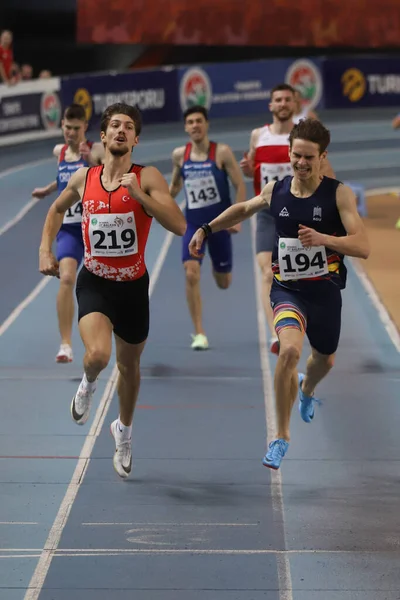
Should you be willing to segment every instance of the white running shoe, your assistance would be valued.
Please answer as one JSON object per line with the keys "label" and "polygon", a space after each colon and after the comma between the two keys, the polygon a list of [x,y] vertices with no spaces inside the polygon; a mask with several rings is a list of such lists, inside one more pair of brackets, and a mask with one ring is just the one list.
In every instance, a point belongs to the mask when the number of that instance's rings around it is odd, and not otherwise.
{"label": "white running shoe", "polygon": [[118,429],[117,422],[118,424],[118,419],[111,423],[110,430],[116,445],[116,450],[113,459],[113,466],[118,475],[122,478],[127,478],[131,472],[132,464],[132,445],[131,438],[127,439],[124,439]]}
{"label": "white running shoe", "polygon": [[73,361],[73,354],[71,346],[68,344],[61,344],[58,352],[56,356],[55,361],[58,363],[69,363]]}
{"label": "white running shoe", "polygon": [[192,334],[192,338],[191,349],[196,350],[205,350],[209,348],[209,345],[207,337],[203,334],[199,333],[201,334]]}
{"label": "white running shoe", "polygon": [[77,392],[73,398],[71,404],[71,415],[74,421],[79,425],[84,425],[89,417],[92,398],[96,388],[95,384],[92,385],[91,390],[87,390],[81,382]]}

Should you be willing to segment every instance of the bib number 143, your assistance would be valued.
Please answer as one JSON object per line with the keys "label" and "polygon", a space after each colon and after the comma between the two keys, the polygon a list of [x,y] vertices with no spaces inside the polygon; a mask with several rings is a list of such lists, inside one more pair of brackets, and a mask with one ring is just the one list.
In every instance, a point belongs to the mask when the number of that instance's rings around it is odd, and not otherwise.
{"label": "bib number 143", "polygon": [[307,278],[319,277],[328,273],[328,268],[326,250],[324,246],[307,247],[302,246],[300,240],[296,238],[280,238],[279,243],[279,251],[278,255],[280,276],[283,281]]}

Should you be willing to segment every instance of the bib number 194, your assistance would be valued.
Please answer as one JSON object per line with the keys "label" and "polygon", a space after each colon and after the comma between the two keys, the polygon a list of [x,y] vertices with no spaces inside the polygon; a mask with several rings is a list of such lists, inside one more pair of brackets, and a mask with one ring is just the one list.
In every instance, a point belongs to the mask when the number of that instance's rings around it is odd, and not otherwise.
{"label": "bib number 194", "polygon": [[288,280],[319,277],[328,273],[328,268],[326,250],[324,246],[308,247],[303,247],[300,241],[296,238],[280,238],[279,243],[279,264],[280,276],[283,281]]}

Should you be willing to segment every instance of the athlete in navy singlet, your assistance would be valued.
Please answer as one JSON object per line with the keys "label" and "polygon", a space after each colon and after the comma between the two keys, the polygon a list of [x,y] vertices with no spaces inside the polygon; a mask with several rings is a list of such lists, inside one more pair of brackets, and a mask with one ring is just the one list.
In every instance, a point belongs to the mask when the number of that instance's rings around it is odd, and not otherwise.
{"label": "athlete in navy singlet", "polygon": [[[307,424],[313,420],[315,402],[314,389],[332,368],[340,337],[342,299],[341,291],[346,285],[345,255],[367,259],[369,252],[369,244],[364,225],[358,213],[354,194],[351,189],[335,179],[321,175],[321,164],[325,159],[331,133],[316,119],[305,119],[293,128],[289,136],[290,158],[294,175],[266,185],[258,196],[239,206],[231,207],[210,223],[206,223],[196,232],[190,244],[190,253],[196,256],[205,238],[211,239],[215,232],[238,223],[268,206],[275,221],[276,233],[272,258],[273,278],[270,297],[280,349],[275,372],[275,387],[278,429],[276,438],[270,443],[262,464],[277,470],[289,447],[291,410],[298,390],[300,415]],[[305,335],[307,335],[312,349],[305,374],[297,373],[297,365],[301,355]]]}
{"label": "athlete in navy singlet", "polygon": [[[61,344],[56,357],[56,362],[67,363],[73,360],[71,341],[74,307],[73,293],[76,279],[77,270],[82,260],[84,251],[81,228],[82,210],[82,203],[79,201],[65,213],[62,227],[57,235],[56,244],[56,256],[60,266],[60,286],[57,298],[57,309]],[[101,143],[88,142],[85,136],[87,125],[86,117],[84,108],[78,104],[73,104],[65,110],[62,125],[65,143],[56,145],[53,151],[58,160],[58,168],[57,179],[43,188],[37,188],[31,193],[34,197],[43,198],[55,191],[60,195],[67,185],[71,177],[78,169],[92,165],[101,164],[104,151]]]}
{"label": "athlete in navy singlet", "polygon": [[[188,248],[189,241],[202,223],[212,220],[231,205],[229,179],[236,190],[235,203],[243,202],[246,198],[245,184],[238,164],[230,147],[225,144],[218,144],[208,140],[208,113],[203,106],[193,106],[184,113],[185,130],[191,139],[187,145],[175,149],[172,156],[173,170],[170,192],[173,197],[177,196],[183,186],[185,190],[187,230],[182,242],[182,260],[186,274],[186,296],[195,332],[192,336],[192,348],[196,350],[208,349],[208,340],[203,329],[200,288],[200,269],[202,257],[191,258]],[[231,233],[238,232],[240,227],[236,226],[220,232],[208,241],[208,249],[213,267],[213,275],[219,288],[227,289],[231,283],[232,261],[232,250]]]}

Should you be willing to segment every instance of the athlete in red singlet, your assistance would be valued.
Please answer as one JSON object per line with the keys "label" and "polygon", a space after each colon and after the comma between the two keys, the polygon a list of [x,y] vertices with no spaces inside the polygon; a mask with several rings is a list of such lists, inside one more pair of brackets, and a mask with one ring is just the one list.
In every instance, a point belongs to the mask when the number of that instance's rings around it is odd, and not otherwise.
{"label": "athlete in red singlet", "polygon": [[40,270],[44,275],[58,275],[58,264],[50,248],[61,226],[65,212],[78,201],[83,200],[82,230],[85,249],[84,264],[78,276],[76,289],[79,311],[79,329],[85,349],[83,378],[71,404],[72,419],[81,426],[87,421],[98,375],[109,363],[112,347],[112,333],[114,331],[119,379],[118,387],[120,415],[111,425],[111,432],[115,440],[114,468],[121,477],[127,477],[131,470],[132,459],[131,442],[132,421],[140,383],[140,358],[148,335],[149,321],[148,275],[144,258],[144,254],[152,219],[156,218],[163,227],[181,237],[187,231],[185,218],[170,194],[166,180],[156,168],[131,165],[131,151],[138,144],[141,127],[140,112],[135,108],[120,102],[108,107],[103,113],[101,121],[101,140],[105,147],[104,166],[82,168],[72,175],[66,188],[50,207],[44,226],[39,256]]}
{"label": "athlete in red singlet", "polygon": [[[292,174],[292,170],[289,155],[289,135],[294,125],[292,118],[295,110],[294,87],[284,83],[276,86],[271,90],[269,109],[272,114],[272,124],[255,129],[251,132],[249,153],[245,155],[240,164],[245,175],[253,179],[254,191],[257,196],[269,181],[282,179],[286,176]],[[275,241],[275,222],[267,207],[257,214],[256,245],[256,252],[257,260],[262,276],[262,285],[261,290],[264,309],[271,334],[270,347],[271,352],[278,353],[279,346],[273,323],[273,314],[270,304],[269,296],[273,277],[271,268],[272,252]]]}

